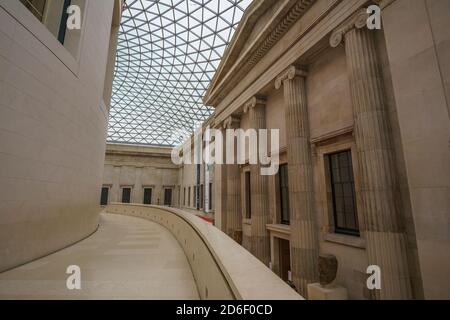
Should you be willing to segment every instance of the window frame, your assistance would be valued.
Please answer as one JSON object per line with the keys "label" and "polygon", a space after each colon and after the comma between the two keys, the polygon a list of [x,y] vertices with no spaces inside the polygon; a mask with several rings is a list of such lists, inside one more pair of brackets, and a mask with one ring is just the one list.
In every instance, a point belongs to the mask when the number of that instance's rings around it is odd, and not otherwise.
{"label": "window frame", "polygon": [[[109,199],[111,188],[111,186],[107,186],[103,185],[101,189],[100,206],[104,207],[108,205],[109,203]],[[104,205],[102,200],[103,198],[103,190],[105,189],[109,190],[107,191],[106,200],[106,204]]]}
{"label": "window frame", "polygon": [[67,10],[70,6],[71,4],[71,0],[63,0],[64,2],[63,6],[63,10],[61,18],[60,26],[59,28],[57,40],[64,46],[65,38],[66,38],[67,24],[68,19],[69,15],[68,16]]}
{"label": "window frame", "polygon": [[[352,158],[353,154],[351,149],[345,149],[337,151],[328,153],[324,155],[326,157],[325,162],[328,166],[327,170],[328,170],[327,184],[331,187],[331,211],[333,219],[333,225],[334,233],[339,234],[351,236],[359,237],[361,233],[358,214],[357,199],[354,167]],[[350,183],[352,187],[353,213],[355,220],[356,228],[351,228],[347,226],[342,226],[338,225],[337,197],[338,197],[336,190],[336,184],[341,182],[335,182],[336,178],[333,172],[333,157],[337,156],[346,153],[350,162],[349,166],[351,171],[351,177],[350,181],[345,181],[345,183]],[[337,168],[341,169],[340,164],[337,164],[340,166]],[[346,214],[344,211],[344,217]]]}
{"label": "window frame", "polygon": [[197,185],[194,185],[193,188],[193,207],[197,207]]}
{"label": "window frame", "polygon": [[204,209],[204,184],[201,184],[200,187],[200,209]]}
{"label": "window frame", "polygon": [[191,186],[189,186],[188,189],[188,207],[192,206],[191,205]]}
{"label": "window frame", "polygon": [[[130,204],[132,203],[132,199],[133,189],[131,186],[121,186],[121,203],[126,204]],[[130,191],[129,198],[129,202],[124,202],[124,191],[125,189],[129,189]]]}
{"label": "window frame", "polygon": [[[150,205],[154,204],[153,203],[153,189],[155,188],[151,187],[143,187],[143,204]],[[147,204],[145,203],[146,193],[147,190],[150,190],[150,203]]]}
{"label": "window frame", "polygon": [[245,219],[250,220],[252,219],[252,215],[251,186],[251,172],[250,170],[246,170],[245,172],[244,170],[244,204],[245,204],[244,208],[245,210],[244,215]]}
{"label": "window frame", "polygon": [[208,210],[211,211],[212,209],[212,191],[213,185],[210,181],[209,185],[208,196],[209,201],[208,202]]}
{"label": "window frame", "polygon": [[[166,206],[171,207],[173,206],[173,202],[174,188],[170,187],[164,187],[164,192],[163,205]],[[166,200],[167,192],[169,192],[170,190],[170,195],[169,204],[166,204]]]}
{"label": "window frame", "polygon": [[[289,164],[285,163],[284,164],[280,164],[278,174],[278,181],[279,203],[279,208],[280,212],[279,217],[279,223],[285,225],[290,225],[290,214],[289,193],[289,180],[288,165]],[[285,172],[286,182],[286,195],[287,201],[286,200],[287,209],[286,207],[288,218],[288,220],[284,219],[283,210],[284,206],[283,205],[283,194],[282,173],[282,169],[285,169],[284,174]]]}
{"label": "window frame", "polygon": [[[81,15],[82,22],[80,40],[76,54],[71,52],[65,47],[59,41],[51,32],[24,4],[19,1],[3,1],[0,7],[18,22],[38,41],[43,45],[58,59],[78,78],[80,65],[80,54],[84,41],[86,28],[85,27],[85,23],[90,0],[85,0],[85,8]],[[35,50],[33,42],[23,43],[30,52]]]}

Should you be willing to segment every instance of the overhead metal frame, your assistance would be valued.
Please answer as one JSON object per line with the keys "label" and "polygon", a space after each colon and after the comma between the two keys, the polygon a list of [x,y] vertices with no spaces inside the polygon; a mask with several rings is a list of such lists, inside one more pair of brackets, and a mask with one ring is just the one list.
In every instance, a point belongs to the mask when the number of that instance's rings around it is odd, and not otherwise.
{"label": "overhead metal frame", "polygon": [[219,64],[225,49],[229,43],[246,7],[250,4],[251,0],[128,0],[123,13],[118,39],[117,58],[111,103],[108,136],[108,141],[114,143],[161,145],[172,146],[182,142],[181,140],[211,115],[212,110],[203,105],[202,98]]}

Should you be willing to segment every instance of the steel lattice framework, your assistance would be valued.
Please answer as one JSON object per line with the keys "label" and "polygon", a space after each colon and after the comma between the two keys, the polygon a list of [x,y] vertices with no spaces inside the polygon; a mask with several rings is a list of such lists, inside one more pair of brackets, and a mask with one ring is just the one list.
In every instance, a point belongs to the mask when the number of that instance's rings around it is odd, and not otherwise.
{"label": "steel lattice framework", "polygon": [[128,0],[125,6],[118,38],[117,56],[109,123],[108,142],[173,146],[179,143],[183,137],[211,115],[212,110],[202,104],[202,97],[218,66],[224,52],[246,8],[252,0]]}

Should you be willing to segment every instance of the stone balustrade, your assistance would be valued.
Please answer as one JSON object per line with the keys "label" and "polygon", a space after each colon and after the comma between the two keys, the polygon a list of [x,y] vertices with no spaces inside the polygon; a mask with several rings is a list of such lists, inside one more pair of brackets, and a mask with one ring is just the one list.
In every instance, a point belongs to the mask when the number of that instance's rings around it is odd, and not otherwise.
{"label": "stone balustrade", "polygon": [[255,257],[232,239],[214,226],[191,214],[174,208],[146,205],[112,203],[106,209],[107,213],[138,217],[158,223],[168,229],[178,241],[185,252],[196,282],[201,299],[258,300],[274,299],[289,300],[300,300],[304,299]]}

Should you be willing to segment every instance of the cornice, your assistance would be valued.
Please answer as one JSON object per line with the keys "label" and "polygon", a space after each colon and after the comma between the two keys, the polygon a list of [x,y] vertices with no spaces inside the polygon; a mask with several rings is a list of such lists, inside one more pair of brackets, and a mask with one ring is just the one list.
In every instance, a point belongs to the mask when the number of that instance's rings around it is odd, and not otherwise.
{"label": "cornice", "polygon": [[285,80],[291,80],[297,77],[305,77],[307,76],[307,72],[305,70],[294,65],[291,65],[278,76],[275,81],[275,89],[280,89],[283,84]]}
{"label": "cornice", "polygon": [[170,147],[149,146],[139,145],[114,144],[108,143],[105,152],[106,155],[116,155],[133,156],[156,157],[170,157],[172,148]]}
{"label": "cornice", "polygon": [[247,67],[253,67],[273,46],[286,32],[303,14],[310,6],[315,0],[299,0],[295,6],[290,10],[286,16],[275,28],[265,40],[261,46],[259,46],[257,50],[247,62]]}
{"label": "cornice", "polygon": [[[367,6],[367,0],[322,0],[327,2],[322,2],[323,7],[317,8],[317,12],[308,10],[306,14],[311,14],[302,26],[296,38],[292,35],[292,44],[279,56],[277,56],[271,60],[270,65],[266,68],[260,74],[252,73],[251,78],[245,77],[239,82],[234,82],[235,87],[239,86],[243,89],[239,92],[234,92],[230,97],[229,93],[226,98],[226,104],[221,103],[220,108],[216,113],[216,118],[217,124],[222,122],[230,115],[242,110],[243,105],[251,98],[274,84],[275,79],[280,75],[280,70],[286,70],[289,66],[294,65],[298,62],[300,57],[304,56],[308,51],[319,44],[325,47],[329,44],[329,35],[354,13],[361,8]],[[296,23],[303,23],[301,20]]]}
{"label": "cornice", "polygon": [[[234,60],[228,58],[232,51],[227,50],[217,71],[204,97],[204,104],[216,107],[227,93],[234,87],[232,79],[237,79],[253,68],[266,54],[284,35],[296,21],[298,21],[316,0],[300,0],[294,1],[290,0],[286,0],[278,12],[281,18],[276,17],[271,20],[271,24],[267,26],[268,31],[260,32],[263,38],[259,37],[249,46],[245,52],[239,52],[238,57]],[[234,37],[231,46],[238,42],[245,42],[247,39],[242,31]],[[251,16],[254,12],[250,10],[245,14],[246,18],[244,21],[248,21]],[[269,0],[254,1],[256,2],[265,3],[272,2]],[[246,30],[250,33],[252,31]]]}

